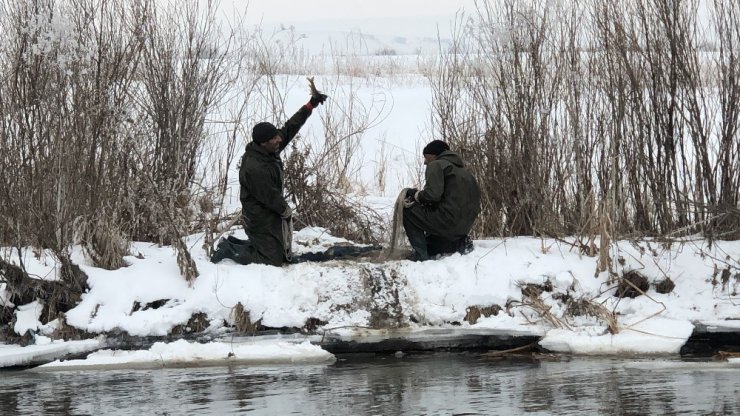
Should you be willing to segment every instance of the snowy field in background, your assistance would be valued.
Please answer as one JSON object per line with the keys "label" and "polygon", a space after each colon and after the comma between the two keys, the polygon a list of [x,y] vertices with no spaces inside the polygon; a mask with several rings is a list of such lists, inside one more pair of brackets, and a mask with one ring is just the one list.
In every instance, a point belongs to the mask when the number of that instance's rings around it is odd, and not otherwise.
{"label": "snowy field in background", "polygon": [[[348,174],[354,195],[364,199],[373,207],[389,211],[401,189],[411,186],[418,187],[423,177],[423,159],[421,150],[428,142],[438,138],[431,132],[431,119],[432,93],[428,79],[420,75],[410,75],[401,80],[375,80],[370,86],[361,81],[325,76],[315,76],[317,87],[330,95],[329,100],[343,101],[351,92],[359,102],[368,107],[367,111],[358,109],[357,117],[368,116],[374,121],[368,128],[350,139],[356,149]],[[334,118],[343,117],[342,110],[333,105],[316,108],[294,140],[300,145],[308,145],[317,152],[324,148],[325,131],[323,121],[329,111]],[[309,99],[306,76],[280,76],[278,83],[286,86],[284,110],[286,115],[275,120],[268,119],[255,121],[273,121],[279,127]],[[245,147],[252,138],[241,135],[237,141],[237,150],[229,171],[229,180],[224,202],[227,212],[240,211],[238,173],[238,166]],[[345,81],[358,84],[353,86],[338,83]],[[284,160],[290,149],[283,153]],[[296,207],[299,216],[301,207]]]}

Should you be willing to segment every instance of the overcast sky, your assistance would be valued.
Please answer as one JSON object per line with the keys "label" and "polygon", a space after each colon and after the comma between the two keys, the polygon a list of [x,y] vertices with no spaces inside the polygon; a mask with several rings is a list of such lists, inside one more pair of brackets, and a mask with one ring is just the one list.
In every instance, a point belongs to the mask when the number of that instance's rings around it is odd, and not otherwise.
{"label": "overcast sky", "polygon": [[[261,20],[272,23],[277,22],[295,22],[316,20],[353,19],[389,17],[438,16],[453,16],[459,10],[465,7],[472,9],[474,0],[250,0],[248,3],[249,19]],[[233,1],[241,7],[247,3],[236,0],[224,0],[224,5],[228,1]]]}
{"label": "overcast sky", "polygon": [[[387,36],[418,38],[436,38],[439,32],[444,37],[449,34],[451,25],[458,13],[470,14],[475,11],[475,0],[248,0],[216,0],[219,7],[219,14],[233,25],[259,25],[269,30],[271,27],[294,26],[299,33],[309,33],[315,37],[319,34],[348,32]],[[202,6],[210,0],[198,0]],[[160,0],[175,4],[176,0]]]}

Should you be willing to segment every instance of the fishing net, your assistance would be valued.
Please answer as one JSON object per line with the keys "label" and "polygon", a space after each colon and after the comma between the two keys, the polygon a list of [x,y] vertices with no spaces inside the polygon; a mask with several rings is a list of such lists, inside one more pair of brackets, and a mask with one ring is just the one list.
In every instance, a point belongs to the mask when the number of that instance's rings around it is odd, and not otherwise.
{"label": "fishing net", "polygon": [[403,226],[403,215],[405,198],[408,188],[404,188],[399,194],[395,203],[389,244],[382,257],[386,260],[395,260],[405,258],[409,255],[409,249],[405,232]]}

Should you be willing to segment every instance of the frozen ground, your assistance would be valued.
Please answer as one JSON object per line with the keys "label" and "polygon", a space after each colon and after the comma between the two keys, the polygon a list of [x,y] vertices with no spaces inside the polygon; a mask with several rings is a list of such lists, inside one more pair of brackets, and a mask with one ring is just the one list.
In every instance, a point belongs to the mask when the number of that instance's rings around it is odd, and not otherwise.
{"label": "frozen ground", "polygon": [[[210,263],[200,246],[200,236],[191,236],[189,241],[200,275],[190,287],[179,274],[174,249],[143,243],[134,244],[125,268],[109,271],[92,267],[78,250],[73,258],[89,276],[89,290],[78,305],[67,313],[67,323],[84,331],[103,334],[119,330],[135,336],[167,336],[178,325],[186,326],[194,314],[205,314],[209,326],[205,332],[216,333],[236,324],[235,308],[238,303],[262,326],[304,328],[310,322],[318,323],[317,332],[360,337],[365,328],[447,328],[525,332],[544,335],[539,344],[550,350],[583,354],[676,354],[692,332],[694,322],[740,328],[740,308],[737,295],[740,280],[736,274],[723,283],[721,266],[740,258],[740,242],[717,242],[710,247],[700,240],[667,245],[655,242],[614,244],[612,255],[618,260],[614,272],[639,271],[651,284],[645,295],[632,298],[615,298],[616,286],[606,273],[596,273],[596,258],[585,256],[565,242],[525,237],[475,241],[475,250],[467,256],[455,255],[429,262],[348,260],[290,265],[282,268],[260,265],[241,266],[227,259],[219,264]],[[174,353],[161,344],[153,351],[137,353],[100,353],[93,358],[140,361],[160,355],[182,362],[189,353],[193,360],[214,359],[207,350],[222,358],[226,345],[199,347],[182,343],[173,345]],[[301,358],[319,352],[305,344],[287,345],[276,342],[271,345],[237,346],[238,358],[253,356],[259,361],[273,354],[279,359]],[[17,308],[15,332],[34,331],[40,344],[47,344],[57,322],[41,325],[38,305],[30,304]],[[320,249],[342,240],[328,235],[323,229],[309,228],[296,233],[296,250]],[[607,322],[594,314],[579,315],[572,307],[585,298],[615,314],[618,332],[609,332]],[[46,270],[53,265],[49,257],[39,259],[30,251],[24,252],[25,263],[37,270]],[[676,284],[671,293],[657,293],[654,285],[668,277]],[[470,310],[501,309],[496,315],[474,317]],[[534,301],[521,293],[524,288],[543,290]],[[0,356],[20,353],[3,347]],[[56,278],[51,270],[38,278]],[[0,289],[0,299],[5,299],[4,289]]]}

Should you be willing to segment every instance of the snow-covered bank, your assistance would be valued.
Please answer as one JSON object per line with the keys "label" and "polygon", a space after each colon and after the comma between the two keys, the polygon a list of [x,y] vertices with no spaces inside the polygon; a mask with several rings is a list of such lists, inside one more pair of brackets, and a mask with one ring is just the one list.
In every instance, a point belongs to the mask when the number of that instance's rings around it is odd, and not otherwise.
{"label": "snow-covered bank", "polygon": [[[740,321],[738,260],[740,256],[740,242],[716,242],[710,246],[701,240],[668,244],[656,242],[620,242],[612,245],[613,274],[596,272],[596,258],[585,256],[567,242],[526,237],[475,241],[475,250],[467,256],[456,255],[428,262],[360,260],[294,264],[282,268],[260,265],[241,266],[228,260],[216,265],[208,261],[198,235],[189,239],[200,274],[191,287],[180,277],[173,248],[138,243],[133,245],[127,267],[112,272],[86,265],[86,259],[78,252],[74,259],[88,275],[89,290],[78,305],[66,314],[67,324],[92,334],[119,331],[135,336],[157,336],[202,330],[191,327],[197,315],[206,332],[217,334],[236,326],[245,316],[235,314],[238,303],[248,312],[248,324],[271,328],[302,328],[306,333],[330,334],[362,340],[368,329],[413,329],[453,328],[464,333],[487,330],[545,335],[539,344],[550,350],[581,354],[676,354],[693,330],[694,324],[730,326]],[[645,294],[634,298],[615,298],[616,278],[628,271],[639,271],[651,283]],[[296,251],[317,250],[341,241],[314,227],[297,233],[294,242]],[[57,322],[45,325],[29,317],[28,308],[19,308],[16,330],[20,335],[28,330],[51,336]],[[609,332],[609,322],[592,311],[597,304],[616,318],[616,333]],[[669,293],[658,293],[655,285],[669,277],[676,285]],[[160,352],[149,352],[120,359],[151,359]],[[199,358],[207,347],[184,350]],[[213,352],[220,358],[227,347],[212,345]],[[246,348],[245,357],[260,357],[259,353]],[[29,254],[24,261],[33,263],[36,259]]]}
{"label": "snow-covered bank", "polygon": [[60,340],[49,342],[48,338],[38,336],[36,345],[31,345],[24,347],[13,345],[4,345],[0,344],[0,368],[9,367],[22,367],[38,365],[55,359],[61,357],[77,354],[83,354],[98,349],[101,345],[101,341],[97,339],[78,341],[64,341]]}
{"label": "snow-covered bank", "polygon": [[85,359],[78,360],[56,361],[40,366],[41,369],[113,368],[124,367],[160,367],[237,364],[285,364],[330,363],[334,361],[333,355],[308,342],[299,343],[273,340],[260,340],[256,339],[250,342],[231,343],[225,342],[195,343],[180,340],[170,343],[156,343],[147,350],[129,351],[111,350],[107,349],[94,352]]}

